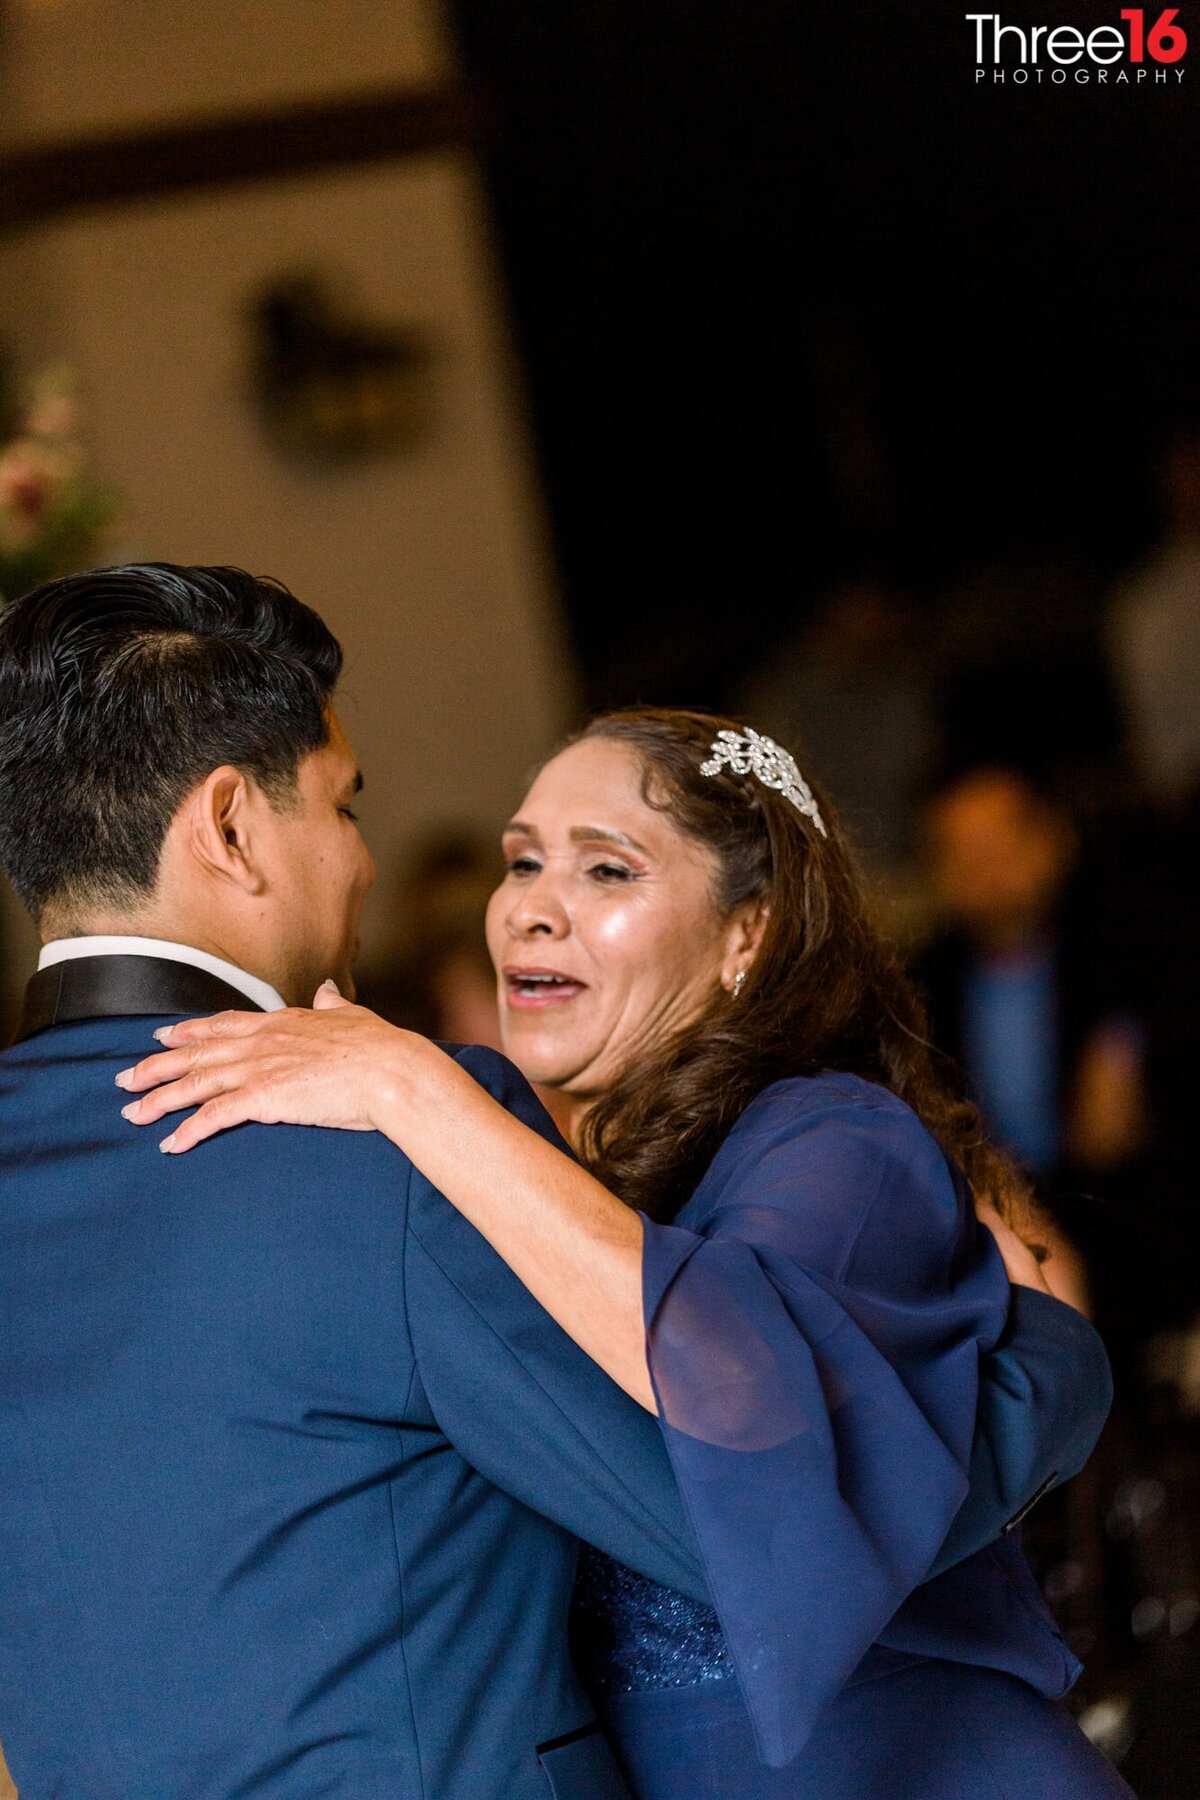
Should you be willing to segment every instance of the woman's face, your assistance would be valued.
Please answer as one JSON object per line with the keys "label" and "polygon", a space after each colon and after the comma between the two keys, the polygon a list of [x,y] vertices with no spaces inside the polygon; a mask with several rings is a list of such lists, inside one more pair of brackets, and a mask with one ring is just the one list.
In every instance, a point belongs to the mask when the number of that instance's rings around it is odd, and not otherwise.
{"label": "woman's face", "polygon": [[596,738],[573,745],[545,765],[503,836],[507,874],[488,905],[488,944],[498,977],[501,1029],[505,1049],[530,1080],[585,1101],[600,1097],[636,1053],[656,1044],[697,1015],[721,985],[730,987],[737,969],[736,925],[720,917],[714,902],[715,868],[712,855],[641,798],[642,766],[633,751],[618,743]]}

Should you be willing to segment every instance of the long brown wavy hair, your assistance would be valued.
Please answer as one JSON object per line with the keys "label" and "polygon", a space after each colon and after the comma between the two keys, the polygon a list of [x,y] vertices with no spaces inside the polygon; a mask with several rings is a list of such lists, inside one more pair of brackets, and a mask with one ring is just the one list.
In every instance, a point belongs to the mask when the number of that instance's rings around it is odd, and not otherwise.
{"label": "long brown wavy hair", "polygon": [[829,798],[814,785],[826,835],[787,798],[750,775],[700,773],[719,729],[743,730],[734,720],[695,711],[640,708],[600,714],[568,742],[602,739],[626,746],[642,764],[642,798],[710,852],[715,864],[715,901],[723,917],[749,901],[762,901],[768,910],[763,936],[740,996],[718,992],[703,1013],[678,1034],[635,1058],[585,1117],[580,1148],[584,1163],[610,1190],[656,1219],[670,1219],[688,1197],[734,1123],[761,1090],[775,1080],[835,1069],[888,1087],[910,1106],[963,1174],[975,1194],[990,1199],[1019,1231],[1030,1221],[1029,1187],[1012,1162],[987,1141],[977,1109],[957,1089],[953,1072],[931,1048],[921,999],[872,918],[869,890]]}

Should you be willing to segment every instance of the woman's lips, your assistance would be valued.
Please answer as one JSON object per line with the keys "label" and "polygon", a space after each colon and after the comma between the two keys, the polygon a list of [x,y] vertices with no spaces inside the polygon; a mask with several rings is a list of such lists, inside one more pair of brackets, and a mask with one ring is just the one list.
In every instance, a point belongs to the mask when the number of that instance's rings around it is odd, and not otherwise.
{"label": "woman's lips", "polygon": [[540,969],[506,969],[504,973],[507,989],[507,1003],[510,1010],[544,1010],[576,998],[585,990],[586,985],[556,971]]}

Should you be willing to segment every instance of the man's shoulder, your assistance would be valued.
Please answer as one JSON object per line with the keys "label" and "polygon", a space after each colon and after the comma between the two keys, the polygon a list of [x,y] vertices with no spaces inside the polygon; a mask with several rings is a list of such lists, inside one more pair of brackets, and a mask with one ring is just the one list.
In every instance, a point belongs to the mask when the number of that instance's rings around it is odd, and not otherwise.
{"label": "man's shoulder", "polygon": [[[285,1124],[263,1124],[251,1121],[225,1130],[178,1157],[163,1159],[174,1165],[190,1165],[193,1171],[211,1175],[217,1166],[226,1172],[241,1163],[267,1169],[267,1178],[301,1184],[322,1179],[332,1171],[359,1184],[379,1179],[394,1195],[397,1183],[406,1184],[412,1165],[407,1155],[388,1139],[375,1132]],[[155,1126],[139,1128],[161,1138],[185,1115],[179,1113]]]}
{"label": "man's shoulder", "polygon": [[531,1091],[525,1078],[508,1058],[492,1047],[480,1044],[465,1044],[449,1041],[435,1040],[439,1048],[471,1073],[476,1080],[491,1091],[510,1088]]}
{"label": "man's shoulder", "polygon": [[477,1044],[467,1045],[439,1041],[439,1047],[462,1067],[505,1108],[562,1149],[566,1148],[543,1103],[526,1077],[506,1056],[491,1047]]}
{"label": "man's shoulder", "polygon": [[411,1165],[403,1152],[380,1134],[281,1124],[245,1123],[215,1136],[178,1158],[149,1156],[185,1114],[173,1114],[153,1125],[135,1126],[120,1115],[127,1098],[115,1084],[116,1073],[154,1051],[153,1030],[164,1021],[151,1017],[90,1020],[52,1027],[0,1053],[0,1131],[4,1150],[21,1155],[35,1149],[53,1165],[56,1149],[76,1159],[94,1154],[110,1165],[113,1154],[124,1151],[149,1174],[192,1185],[238,1182],[285,1183],[296,1192],[331,1179],[354,1180],[356,1193],[378,1181],[393,1198],[406,1184]]}

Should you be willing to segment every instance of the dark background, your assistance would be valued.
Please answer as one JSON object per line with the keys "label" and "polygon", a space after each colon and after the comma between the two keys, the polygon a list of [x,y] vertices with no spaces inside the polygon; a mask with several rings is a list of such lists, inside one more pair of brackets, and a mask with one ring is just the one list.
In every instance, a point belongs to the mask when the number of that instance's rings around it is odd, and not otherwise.
{"label": "dark background", "polygon": [[[1151,465],[1155,445],[1196,407],[1197,110],[1191,74],[1138,88],[1065,85],[976,84],[968,8],[877,0],[849,9],[767,0],[736,8],[724,0],[454,0],[460,44],[485,106],[487,168],[570,616],[593,702],[653,696],[722,704],[765,644],[797,620],[825,581],[852,568],[877,567],[922,606],[982,564],[1066,566],[1085,605],[1138,550],[1153,527]],[[1005,24],[1117,24],[1120,5],[1048,0],[1046,8],[1001,9]]]}

